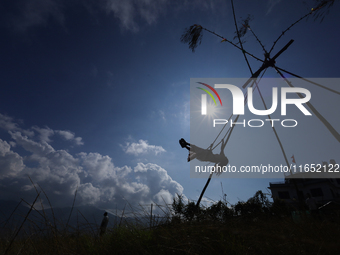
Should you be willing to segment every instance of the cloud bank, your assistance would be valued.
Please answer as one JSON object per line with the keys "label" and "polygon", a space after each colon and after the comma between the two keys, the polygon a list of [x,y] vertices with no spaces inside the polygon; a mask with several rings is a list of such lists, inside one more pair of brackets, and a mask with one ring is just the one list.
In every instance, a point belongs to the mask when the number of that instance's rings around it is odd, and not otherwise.
{"label": "cloud bank", "polygon": [[[73,155],[65,149],[56,150],[53,146],[54,141],[64,142],[64,147],[80,145],[84,144],[80,137],[76,137],[73,132],[64,130],[56,130],[46,127],[42,128],[35,126],[29,129],[24,129],[10,117],[0,114],[0,130],[4,137],[8,136],[8,139],[0,139],[0,199],[9,200],[17,200],[22,198],[28,201],[32,201],[36,195],[35,188],[30,181],[28,176],[32,179],[37,189],[42,188],[48,196],[53,206],[71,206],[77,190],[76,205],[90,204],[100,208],[113,209],[123,209],[127,202],[132,205],[156,203],[171,203],[174,195],[183,193],[183,187],[169,176],[166,170],[155,164],[150,163],[146,164],[140,163],[133,167],[128,166],[116,167],[111,158],[95,152],[81,152]],[[126,153],[137,155],[141,153],[157,153],[165,151],[162,147],[151,145],[141,139],[138,143],[133,143],[126,147]],[[43,203],[47,204],[46,198]]]}

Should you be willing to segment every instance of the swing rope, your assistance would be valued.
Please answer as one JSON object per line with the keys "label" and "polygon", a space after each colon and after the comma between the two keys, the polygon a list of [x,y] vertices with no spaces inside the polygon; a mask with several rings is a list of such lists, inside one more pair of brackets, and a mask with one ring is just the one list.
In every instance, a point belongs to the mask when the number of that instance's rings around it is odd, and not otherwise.
{"label": "swing rope", "polygon": [[[228,131],[226,133],[221,140],[221,141],[214,146],[214,144],[218,138],[221,134],[224,129],[227,125],[230,119],[232,118],[233,114],[231,114],[231,115],[228,120],[228,121],[223,127],[213,142],[209,147],[209,149],[213,150],[227,137],[226,143],[227,143],[235,126],[229,127]],[[257,85],[253,88],[254,91],[257,86],[258,88],[258,84],[255,79],[254,79],[250,87],[253,87],[254,83]],[[247,91],[245,94],[244,105],[246,105],[248,96],[248,95]],[[266,69],[265,69],[259,80],[260,81],[265,73]],[[237,122],[239,115],[237,115],[234,121],[235,122]],[[228,138],[227,136],[228,134]]]}
{"label": "swing rope", "polygon": [[[290,170],[291,175],[292,174],[286,154],[280,139],[277,132],[275,128],[273,124],[272,127],[272,128],[276,138],[278,142],[280,147],[285,160],[289,170]],[[265,102],[261,92],[259,86],[256,86],[257,90],[258,90],[259,94],[264,106],[265,110],[269,110],[268,109]],[[268,118],[271,120],[272,119],[270,115],[268,113]]]}
{"label": "swing rope", "polygon": [[[326,127],[331,133],[338,142],[340,142],[340,135],[328,121],[318,112],[310,102],[306,102],[307,105],[310,109],[315,115]],[[290,87],[294,88],[294,87],[286,78],[277,68],[275,68],[276,70],[282,78]],[[301,98],[305,98],[300,94],[302,93],[297,93],[297,95]]]}
{"label": "swing rope", "polygon": [[277,69],[293,76],[301,79],[305,81],[320,87],[330,91],[339,95],[340,95],[340,92],[337,91],[327,87],[320,84],[307,79],[293,73],[285,70],[281,68],[277,67],[276,67]]}

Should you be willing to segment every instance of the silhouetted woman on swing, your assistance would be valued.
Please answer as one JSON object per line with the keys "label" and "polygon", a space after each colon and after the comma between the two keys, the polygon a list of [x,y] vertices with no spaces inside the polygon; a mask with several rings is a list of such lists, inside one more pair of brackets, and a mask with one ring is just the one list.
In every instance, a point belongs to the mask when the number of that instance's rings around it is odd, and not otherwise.
{"label": "silhouetted woman on swing", "polygon": [[219,165],[220,167],[227,166],[229,161],[227,157],[226,157],[224,153],[224,149],[226,145],[222,139],[221,151],[220,154],[214,154],[212,153],[212,149],[203,149],[194,145],[187,143],[183,138],[179,140],[179,142],[182,148],[185,148],[189,150],[188,161],[188,162],[196,158],[197,160],[201,161],[205,161],[215,163],[215,165]]}

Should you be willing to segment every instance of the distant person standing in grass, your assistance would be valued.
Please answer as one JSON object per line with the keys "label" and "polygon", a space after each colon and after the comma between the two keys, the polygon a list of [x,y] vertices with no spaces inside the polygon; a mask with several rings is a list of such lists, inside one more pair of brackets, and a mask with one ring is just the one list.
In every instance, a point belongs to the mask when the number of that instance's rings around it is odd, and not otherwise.
{"label": "distant person standing in grass", "polygon": [[108,214],[106,211],[104,214],[104,217],[101,223],[100,230],[100,237],[105,234],[106,230],[109,220]]}
{"label": "distant person standing in grass", "polygon": [[318,207],[316,202],[314,198],[308,193],[307,192],[307,196],[306,203],[311,213],[312,217],[316,218],[320,218],[319,217]]}

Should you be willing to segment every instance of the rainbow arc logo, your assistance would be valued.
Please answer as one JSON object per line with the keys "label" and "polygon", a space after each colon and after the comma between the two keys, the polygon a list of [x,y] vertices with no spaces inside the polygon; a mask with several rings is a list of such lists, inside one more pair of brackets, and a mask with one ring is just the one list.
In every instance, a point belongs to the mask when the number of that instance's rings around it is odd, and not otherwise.
{"label": "rainbow arc logo", "polygon": [[[206,115],[207,113],[207,99],[206,94],[202,94],[201,101],[202,99],[201,109],[201,113],[202,115]],[[199,82],[198,83],[205,86],[211,90],[217,97],[218,98],[221,105],[222,107],[222,102],[220,97],[219,95],[213,87],[205,83]],[[212,93],[208,90],[204,88],[198,87],[197,88],[202,90],[206,92],[213,100],[215,104],[216,107],[217,105],[217,103]]]}

